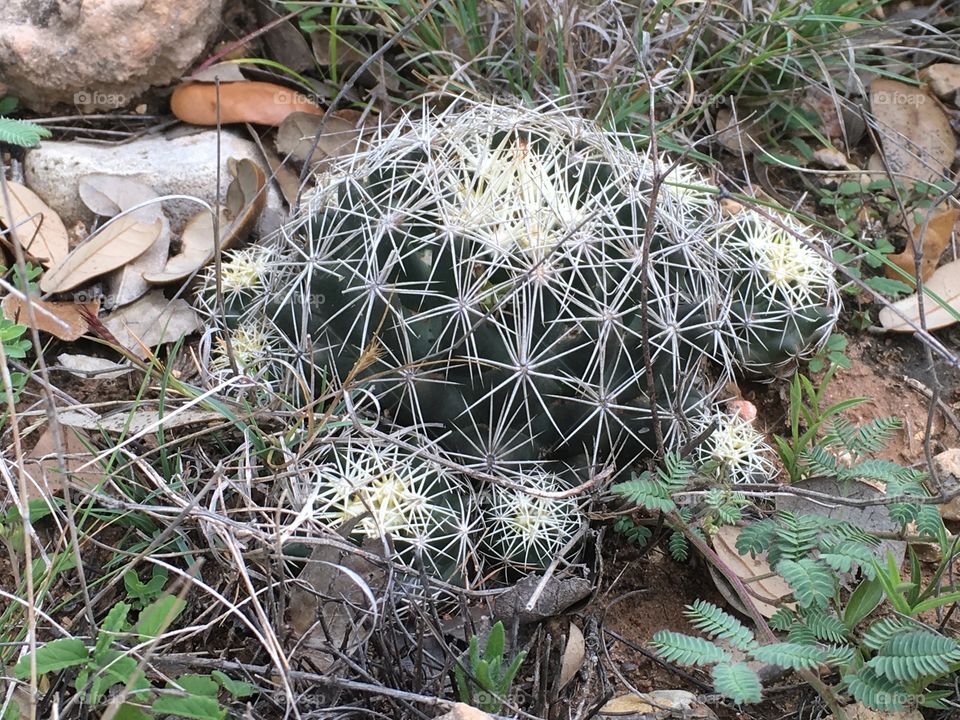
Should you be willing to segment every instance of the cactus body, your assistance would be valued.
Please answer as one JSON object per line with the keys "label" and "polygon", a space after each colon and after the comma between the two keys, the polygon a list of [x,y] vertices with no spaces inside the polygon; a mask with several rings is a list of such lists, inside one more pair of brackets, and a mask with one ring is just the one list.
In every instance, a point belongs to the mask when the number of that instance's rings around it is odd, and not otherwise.
{"label": "cactus body", "polygon": [[404,443],[415,442],[419,450],[410,452],[399,445],[365,438],[350,439],[344,444],[323,447],[294,484],[293,495],[297,513],[305,512],[334,531],[350,523],[356,538],[390,538],[396,553],[395,560],[415,576],[423,569],[431,578],[462,583],[472,576],[472,567],[476,561],[475,538],[480,536],[480,514],[469,483],[439,465],[434,458],[437,451],[429,442],[413,433],[404,433]]}
{"label": "cactus body", "polygon": [[[653,197],[647,160],[589,124],[566,117],[505,108],[479,107],[435,120],[410,121],[356,158],[320,191],[313,210],[279,242],[280,265],[259,311],[341,382],[362,382],[401,423],[441,427],[446,448],[466,458],[481,458],[487,466],[579,457],[587,464],[630,461],[654,448],[653,408],[669,443],[683,435],[683,418],[710,405],[718,384],[703,373],[708,360],[726,365],[722,307],[715,255],[702,228],[685,226],[670,211],[647,217]],[[666,191],[657,202],[682,208],[685,200]],[[647,376],[644,343],[653,369]],[[646,299],[640,279],[646,274]]]}
{"label": "cactus body", "polygon": [[[363,393],[382,417],[400,426],[422,427],[447,455],[467,467],[546,483],[548,462],[580,472],[608,464],[620,469],[656,449],[655,420],[668,449],[678,447],[715,415],[717,397],[729,373],[783,374],[820,345],[834,324],[840,302],[828,263],[814,250],[826,248],[807,228],[748,209],[730,218],[721,213],[700,172],[689,164],[667,169],[589,122],[560,114],[506,107],[454,107],[439,116],[402,120],[321,180],[306,209],[261,248],[224,256],[222,332],[264,331],[264,353],[251,353],[248,369],[285,394],[342,388]],[[484,546],[507,566],[532,567],[543,560],[542,544],[530,551],[508,531],[507,506],[536,516],[538,503],[506,498],[496,489],[489,521],[505,534],[502,542],[486,531]],[[392,485],[351,492],[338,480],[341,495],[317,495],[322,517],[332,524],[359,501],[375,506]],[[200,295],[211,317],[222,317],[208,278]],[[426,540],[413,528],[408,547],[426,547]],[[734,480],[755,476],[751,469],[727,473]],[[389,525],[390,515],[363,521]],[[336,483],[317,476],[324,488]]]}

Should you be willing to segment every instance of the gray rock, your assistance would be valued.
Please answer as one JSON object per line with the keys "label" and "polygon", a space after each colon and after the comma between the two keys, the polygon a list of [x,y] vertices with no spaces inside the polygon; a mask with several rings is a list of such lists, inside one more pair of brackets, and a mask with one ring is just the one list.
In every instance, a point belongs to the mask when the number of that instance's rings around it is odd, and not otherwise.
{"label": "gray rock", "polygon": [[[944,493],[951,494],[960,491],[960,449],[955,448],[944,451],[933,458],[933,470],[942,485]],[[945,521],[954,522],[960,521],[960,494],[940,507],[941,516]],[[936,493],[937,489],[931,481],[931,491]]]}
{"label": "gray rock", "polygon": [[[128,176],[150,186],[160,195],[185,195],[197,197],[209,203],[213,203],[216,186],[217,131],[204,131],[195,134],[169,139],[162,137],[149,137],[118,145],[103,145],[72,141],[68,142],[46,141],[38,147],[27,152],[24,164],[26,184],[57,212],[68,227],[80,220],[88,225],[95,216],[81,201],[78,189],[80,178],[97,173]],[[255,144],[229,132],[223,132],[220,137],[221,171],[221,200],[230,178],[226,165],[228,158],[248,158],[258,163],[269,174]],[[162,205],[169,218],[172,232],[178,234],[187,220],[203,207],[189,200],[167,200]],[[283,212],[284,202],[272,185],[268,185],[267,207],[273,211],[264,215],[275,218],[277,212]]]}
{"label": "gray rock", "polygon": [[6,0],[0,3],[0,76],[11,94],[18,96],[23,104],[41,113],[59,104],[74,106],[82,111],[109,110],[127,106],[151,86],[166,85],[181,77],[200,57],[220,23],[223,0],[39,0]]}

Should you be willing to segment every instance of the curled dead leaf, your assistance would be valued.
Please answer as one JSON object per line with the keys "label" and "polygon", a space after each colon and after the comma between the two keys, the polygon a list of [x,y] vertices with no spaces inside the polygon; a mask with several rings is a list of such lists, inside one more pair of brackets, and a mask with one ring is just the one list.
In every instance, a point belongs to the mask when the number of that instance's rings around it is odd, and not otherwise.
{"label": "curled dead leaf", "polygon": [[[960,315],[960,259],[938,267],[924,284],[925,294],[923,305],[927,330],[934,330],[951,325],[957,321],[948,308]],[[915,332],[915,328],[920,326],[919,296],[915,293],[880,310],[879,321],[882,328],[892,332]],[[935,294],[944,302],[943,306],[929,293]]]}
{"label": "curled dead leaf", "polygon": [[[914,245],[922,241],[922,251],[921,270],[923,280],[927,280],[934,272],[944,251],[949,244],[954,226],[960,214],[960,210],[953,208],[946,208],[938,211],[930,218],[925,227],[923,223],[916,225],[912,230],[913,242],[908,242],[902,253],[889,255],[886,257],[911,276],[915,276],[916,269]],[[885,271],[888,277],[915,285],[914,279],[908,280],[904,278],[892,268],[886,266]]]}
{"label": "curled dead leaf", "polygon": [[15,182],[7,181],[9,206],[0,199],[0,224],[8,230],[12,228],[27,253],[45,267],[50,267],[60,262],[69,252],[69,238],[65,227],[60,217],[38,196],[32,190]]}
{"label": "curled dead leaf", "polygon": [[[265,205],[266,199],[265,187],[266,178],[261,168],[254,162],[244,158],[232,166],[235,176],[228,189],[225,205],[220,209],[219,224],[221,239],[221,249],[228,249],[243,240],[253,229]],[[184,228],[181,237],[181,252],[169,258],[163,268],[156,272],[145,272],[142,276],[147,283],[159,285],[180,281],[190,276],[213,259],[216,251],[215,232],[212,215],[205,210],[192,217]]]}
{"label": "curled dead leaf", "polygon": [[[82,304],[69,301],[58,302],[41,300],[37,295],[31,297],[37,329],[69,342],[77,340],[88,331],[88,324],[84,311],[96,317],[100,307],[99,299]],[[29,326],[30,318],[25,299],[11,293],[2,300],[2,309],[5,317],[12,321]]]}
{"label": "curled dead leaf", "polygon": [[934,97],[927,90],[886,78],[878,78],[872,82],[870,90],[871,109],[876,121],[887,163],[895,175],[931,183],[943,179],[953,160],[958,145],[948,117]]}
{"label": "curled dead leaf", "polygon": [[570,623],[566,645],[563,653],[557,691],[562,690],[575,676],[583,664],[585,657],[585,643],[582,631],[574,623]]}
{"label": "curled dead leaf", "polygon": [[134,215],[123,215],[105,225],[41,277],[39,285],[43,293],[55,293],[68,291],[96,277],[103,275],[123,266],[140,256],[154,244],[162,231],[162,220],[157,219],[151,223],[141,223]]}
{"label": "curled dead leaf", "polygon": [[317,146],[313,149],[314,139],[322,121],[320,116],[304,113],[294,113],[288,116],[279,127],[276,139],[277,150],[283,155],[288,155],[298,162],[305,162],[309,156],[312,166],[327,164],[333,159],[358,150],[362,141],[363,128],[358,126],[360,115],[355,111],[345,110],[332,112],[324,124]]}
{"label": "curled dead leaf", "polygon": [[86,379],[109,380],[119,378],[134,371],[130,364],[121,364],[109,359],[81,354],[64,354],[57,355],[57,361],[62,369],[78,377]]}
{"label": "curled dead leaf", "polygon": [[190,124],[212,126],[218,122],[217,103],[219,91],[219,123],[228,124],[245,122],[275,126],[280,125],[289,114],[296,112],[323,114],[323,110],[301,92],[278,84],[264,82],[247,81],[243,82],[228,82],[217,85],[209,83],[191,82],[177,86],[171,97],[171,111],[179,119]]}
{"label": "curled dead leaf", "polygon": [[[736,542],[741,530],[734,526],[722,526],[712,537],[713,548],[722,561],[741,579],[754,594],[752,599],[759,612],[766,618],[772,617],[783,600],[792,594],[791,588],[780,576],[774,573],[764,557],[760,556],[741,555],[736,548]],[[720,592],[735,607],[744,612],[742,604],[723,579],[711,566],[710,570]],[[751,579],[760,577],[764,578],[756,581]]]}
{"label": "curled dead leaf", "polygon": [[160,272],[167,261],[171,237],[169,222],[159,202],[154,202],[159,196],[152,188],[129,177],[103,174],[85,176],[79,183],[79,194],[85,205],[100,216],[112,217],[122,212],[129,212],[141,222],[150,223],[157,219],[161,221],[161,230],[154,244],[137,258],[111,274],[107,281],[107,299],[104,303],[108,309],[130,303],[143,296],[151,287],[143,278],[144,273]]}

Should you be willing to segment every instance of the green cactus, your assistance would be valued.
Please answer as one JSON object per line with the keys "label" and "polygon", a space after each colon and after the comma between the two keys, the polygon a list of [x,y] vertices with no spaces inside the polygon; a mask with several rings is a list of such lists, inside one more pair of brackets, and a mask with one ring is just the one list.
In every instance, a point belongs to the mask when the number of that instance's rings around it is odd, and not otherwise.
{"label": "green cactus", "polygon": [[[342,442],[323,447],[301,461],[302,468],[292,487],[296,513],[308,515],[334,531],[354,519],[353,535],[359,539],[389,537],[395,550],[395,560],[415,576],[423,569],[432,578],[455,583],[469,582],[476,559],[473,536],[479,536],[480,515],[470,483],[436,463],[437,448],[415,433],[404,431],[401,444],[390,444],[380,440],[348,437]],[[413,443],[420,452],[406,451],[400,445]]]}
{"label": "green cactus", "polygon": [[[649,161],[590,124],[564,116],[508,108],[480,107],[434,119],[408,120],[353,159],[316,196],[313,209],[276,240],[277,270],[256,312],[265,315],[337,381],[361,382],[400,423],[438,427],[446,449],[489,468],[544,459],[568,460],[588,467],[613,460],[622,466],[655,448],[654,413],[669,444],[681,441],[687,415],[709,407],[720,383],[704,374],[705,359],[725,366],[723,304],[713,252],[702,229],[681,222],[684,194],[665,188],[659,201],[669,209],[654,219],[647,265],[643,267],[652,189]],[[644,344],[649,349],[655,404],[644,367]],[[646,274],[646,299],[639,278]],[[361,356],[370,361],[357,373]]]}
{"label": "green cactus", "polygon": [[493,485],[489,489],[483,502],[484,533],[481,543],[481,550],[489,565],[504,569],[510,574],[522,574],[544,570],[554,559],[560,558],[568,562],[574,561],[582,549],[581,544],[575,543],[568,547],[585,521],[577,500],[569,497],[544,497],[543,493],[559,493],[569,487],[556,475],[541,471],[522,478],[520,488]]}
{"label": "green cactus", "polygon": [[[786,229],[754,210],[724,216],[697,168],[682,164],[670,168],[592,124],[561,113],[455,103],[441,115],[403,119],[321,179],[306,208],[253,256],[231,254],[224,262],[223,305],[220,332],[264,331],[268,353],[254,356],[255,374],[287,394],[319,388],[363,393],[383,421],[421,428],[461,465],[490,473],[520,477],[544,473],[544,463],[559,463],[584,476],[604,466],[622,469],[656,449],[659,434],[668,449],[681,446],[715,413],[722,386],[737,367],[750,374],[782,374],[828,336],[840,305],[830,266],[813,250],[824,244],[807,229],[785,219]],[[209,276],[201,304],[211,309]]]}
{"label": "green cactus", "polygon": [[731,289],[730,319],[733,335],[733,349],[740,368],[755,376],[780,377],[793,373],[799,360],[812,357],[828,339],[838,316],[840,304],[827,244],[805,227],[785,216],[770,216],[747,208],[722,224],[717,237],[724,256],[722,283]]}

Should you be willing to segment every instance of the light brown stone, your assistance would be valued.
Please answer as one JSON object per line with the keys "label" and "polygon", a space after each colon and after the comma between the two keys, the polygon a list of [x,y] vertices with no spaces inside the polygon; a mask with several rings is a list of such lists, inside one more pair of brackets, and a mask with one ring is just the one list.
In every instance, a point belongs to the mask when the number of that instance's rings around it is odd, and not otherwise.
{"label": "light brown stone", "polygon": [[19,97],[23,105],[39,112],[45,112],[57,105],[73,106],[82,111],[111,110],[127,106],[151,86],[166,85],[178,79],[200,57],[220,22],[222,0],[52,0],[8,0],[0,4],[0,73],[10,93]]}
{"label": "light brown stone", "polygon": [[956,93],[960,91],[960,65],[945,63],[938,63],[927,67],[921,72],[920,77],[929,84],[932,91],[939,97],[947,99],[952,99]]}

